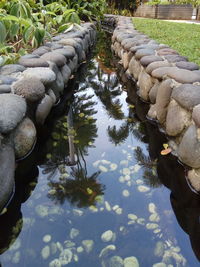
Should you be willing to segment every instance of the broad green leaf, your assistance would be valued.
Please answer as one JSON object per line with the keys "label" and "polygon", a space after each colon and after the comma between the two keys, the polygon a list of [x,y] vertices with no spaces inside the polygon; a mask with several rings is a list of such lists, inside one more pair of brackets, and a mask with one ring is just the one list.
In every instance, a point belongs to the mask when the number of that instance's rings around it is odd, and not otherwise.
{"label": "broad green leaf", "polygon": [[38,27],[35,31],[35,38],[39,46],[41,44],[44,38],[45,34],[45,30],[44,29],[40,29]]}
{"label": "broad green leaf", "polygon": [[0,43],[4,43],[5,39],[6,39],[7,34],[5,26],[1,21],[0,23]]}
{"label": "broad green leaf", "polygon": [[19,24],[15,23],[13,23],[10,28],[9,34],[11,38],[13,38],[18,34],[19,28]]}

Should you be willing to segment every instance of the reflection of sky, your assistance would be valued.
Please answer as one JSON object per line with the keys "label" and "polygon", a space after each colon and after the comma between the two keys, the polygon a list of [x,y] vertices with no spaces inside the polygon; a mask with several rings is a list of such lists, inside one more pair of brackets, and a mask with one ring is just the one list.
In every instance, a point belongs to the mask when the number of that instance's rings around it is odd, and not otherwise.
{"label": "reflection of sky", "polygon": [[[52,202],[47,196],[49,188],[47,184],[47,175],[42,174],[42,167],[40,170],[39,181],[32,195],[22,208],[24,223],[24,227],[17,241],[18,246],[13,247],[3,255],[3,267],[19,266],[42,267],[49,266],[49,262],[56,258],[59,258],[60,252],[58,248],[54,255],[52,252],[52,244],[65,248],[66,240],[71,241],[75,243],[75,247],[72,251],[74,255],[78,255],[78,262],[72,261],[69,266],[89,267],[100,266],[103,260],[108,267],[110,258],[115,255],[119,256],[123,259],[127,257],[133,256],[137,257],[141,267],[147,267],[162,261],[162,257],[155,256],[155,246],[159,242],[165,245],[165,251],[169,252],[171,247],[180,247],[181,251],[176,254],[180,260],[181,255],[188,260],[184,266],[183,262],[177,263],[174,259],[170,258],[169,263],[173,263],[167,267],[180,266],[194,267],[199,266],[195,259],[186,235],[179,227],[172,212],[169,197],[169,191],[164,186],[154,189],[145,185],[143,181],[143,168],[131,173],[129,180],[123,182],[119,182],[120,176],[126,176],[121,172],[129,170],[138,164],[134,157],[134,147],[140,146],[145,154],[147,154],[147,145],[138,141],[131,133],[123,144],[116,146],[109,141],[107,130],[108,126],[116,125],[117,129],[123,122],[123,120],[115,120],[110,117],[102,104],[95,95],[92,88],[88,88],[86,93],[94,95],[92,99],[97,103],[94,108],[99,112],[93,116],[97,119],[98,137],[95,141],[94,146],[96,147],[89,148],[89,156],[85,157],[89,177],[93,173],[97,171],[100,165],[109,169],[112,163],[117,165],[117,169],[113,171],[100,172],[99,180],[106,187],[103,202],[99,202],[96,207],[91,207],[87,209],[79,209],[83,214],[80,216],[75,215],[77,208],[66,201],[64,205],[60,206]],[[150,203],[155,203],[157,207],[157,212],[161,220],[157,222],[160,232],[156,233],[152,230],[146,228],[149,221],[150,214],[148,207]],[[82,246],[82,241],[90,239],[94,241],[94,248],[90,253],[84,252],[81,254],[76,253],[76,248]],[[116,235],[116,239],[106,243],[102,242],[101,237],[102,233],[108,230],[112,230]],[[122,92],[121,96],[117,97],[123,105],[122,110],[127,118],[128,116],[128,105],[125,100],[126,98],[126,93]],[[112,244],[116,249],[105,254],[103,258],[98,257],[103,248]],[[78,236],[72,239],[70,235],[72,228],[78,229],[80,232]],[[51,250],[50,254],[45,260],[42,252],[46,246]],[[127,217],[131,214],[135,214],[140,220],[134,223]],[[51,235],[51,241],[44,243],[43,238],[47,235]],[[139,185],[144,186],[148,192],[138,192]],[[38,215],[38,208],[42,205],[44,210],[42,215]],[[53,179],[59,177],[59,171],[57,170],[54,175]],[[124,190],[130,194],[127,198],[123,194]],[[92,164],[100,159],[100,163],[95,166]],[[103,74],[102,80],[107,80],[107,75]],[[119,164],[126,160],[127,164]],[[110,161],[108,165],[105,160]],[[96,75],[94,79],[98,79]]]}

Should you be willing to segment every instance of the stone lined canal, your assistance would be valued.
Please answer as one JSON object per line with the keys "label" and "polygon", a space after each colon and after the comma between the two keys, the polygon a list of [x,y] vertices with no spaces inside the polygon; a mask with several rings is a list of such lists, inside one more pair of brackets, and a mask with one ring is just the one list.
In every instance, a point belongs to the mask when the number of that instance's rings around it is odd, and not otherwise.
{"label": "stone lined canal", "polygon": [[199,242],[199,196],[190,190],[184,177],[185,173],[183,168],[172,155],[160,156],[163,145],[166,141],[164,136],[158,131],[156,126],[148,122],[145,117],[145,103],[141,103],[133,91],[128,97],[126,90],[130,91],[131,82],[124,83],[122,72],[117,69],[110,51],[110,37],[104,33],[99,42],[93,58],[83,65],[75,78],[71,80],[70,88],[74,90],[74,96],[69,100],[64,99],[55,109],[48,122],[40,131],[40,139],[33,153],[25,160],[17,163],[16,174],[17,181],[15,195],[8,208],[7,212],[0,217],[0,238],[1,266],[6,267],[18,266],[41,267],[75,266],[84,267],[102,266],[111,267],[134,267],[138,266],[145,267],[199,266],[198,258],[200,254]]}

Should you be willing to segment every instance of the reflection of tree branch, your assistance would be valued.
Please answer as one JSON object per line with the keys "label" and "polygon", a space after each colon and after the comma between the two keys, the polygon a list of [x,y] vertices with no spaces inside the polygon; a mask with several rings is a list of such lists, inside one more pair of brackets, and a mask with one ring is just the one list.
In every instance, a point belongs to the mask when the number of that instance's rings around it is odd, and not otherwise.
{"label": "reflection of tree branch", "polygon": [[109,140],[116,145],[117,145],[125,141],[129,134],[129,128],[127,122],[126,124],[122,124],[118,130],[117,131],[116,126],[111,127],[109,126],[107,130],[109,136]]}
{"label": "reflection of tree branch", "polygon": [[52,190],[55,190],[53,194],[49,194],[48,197],[56,203],[58,202],[62,205],[66,199],[70,201],[71,203],[76,205],[79,207],[87,207],[93,205],[95,205],[97,201],[97,196],[100,196],[104,194],[103,192],[105,188],[99,183],[96,180],[100,172],[96,172],[89,177],[86,176],[86,170],[82,168],[80,169],[73,167],[71,169],[71,175],[73,179],[69,178],[63,181],[57,182],[50,181],[49,185]]}
{"label": "reflection of tree branch", "polygon": [[145,155],[140,147],[137,147],[135,151],[134,150],[135,157],[138,162],[138,164],[144,168],[144,170],[145,168],[143,177],[145,184],[146,184],[152,187],[158,187],[162,185],[162,184],[158,177],[156,169],[157,165],[157,160],[152,161],[150,157]]}

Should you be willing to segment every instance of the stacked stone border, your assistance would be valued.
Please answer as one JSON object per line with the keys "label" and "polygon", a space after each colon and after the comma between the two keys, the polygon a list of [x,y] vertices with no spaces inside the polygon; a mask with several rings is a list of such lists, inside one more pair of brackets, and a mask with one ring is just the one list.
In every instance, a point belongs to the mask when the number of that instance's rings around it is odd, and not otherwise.
{"label": "stacked stone border", "polygon": [[52,38],[52,41],[46,43],[35,50],[31,54],[27,54],[21,57],[17,64],[8,64],[0,68],[0,211],[7,203],[13,191],[14,185],[14,181],[15,163],[16,159],[24,158],[33,148],[36,141],[37,133],[36,129],[38,125],[44,124],[45,120],[52,109],[58,102],[68,84],[68,82],[71,76],[86,59],[86,56],[95,42],[96,36],[96,28],[94,23],[84,23],[79,26],[74,26],[72,30],[58,35]]}
{"label": "stacked stone border", "polygon": [[105,19],[105,23],[113,25],[116,20],[116,25],[112,37],[112,51],[119,57],[128,77],[132,78],[137,84],[138,94],[143,101],[150,103],[148,118],[157,121],[161,129],[165,132],[169,139],[169,143],[174,153],[179,159],[183,163],[189,167],[188,178],[192,186],[195,190],[200,191],[200,71],[198,65],[189,61],[186,57],[182,56],[176,51],[164,44],[160,44],[134,29],[131,17],[111,16],[107,15]]}

